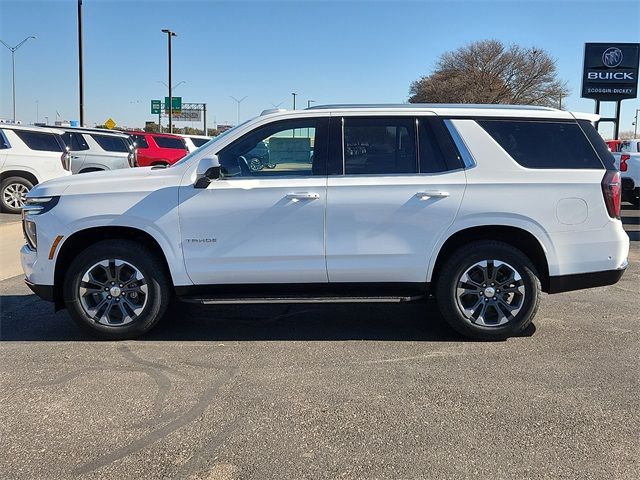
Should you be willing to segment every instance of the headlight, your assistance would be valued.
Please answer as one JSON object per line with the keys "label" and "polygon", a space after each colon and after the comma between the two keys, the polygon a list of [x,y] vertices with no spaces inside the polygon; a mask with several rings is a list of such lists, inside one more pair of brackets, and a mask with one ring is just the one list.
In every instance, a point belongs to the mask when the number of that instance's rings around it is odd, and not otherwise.
{"label": "headlight", "polygon": [[31,217],[45,213],[53,208],[58,203],[59,197],[28,197],[22,210],[22,224],[24,237],[29,247],[36,251],[37,248],[37,231],[36,224]]}
{"label": "headlight", "polygon": [[22,225],[24,237],[29,247],[33,250],[37,250],[37,231],[35,222],[27,219],[23,215]]}

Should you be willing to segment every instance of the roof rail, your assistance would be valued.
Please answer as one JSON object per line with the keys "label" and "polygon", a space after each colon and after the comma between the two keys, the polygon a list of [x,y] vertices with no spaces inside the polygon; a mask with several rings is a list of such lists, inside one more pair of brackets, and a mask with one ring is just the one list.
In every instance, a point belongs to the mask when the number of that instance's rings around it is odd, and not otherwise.
{"label": "roof rail", "polygon": [[287,111],[286,109],[278,108],[271,108],[273,109],[269,109],[263,110],[260,114],[260,116],[262,116],[274,113],[283,112]]}
{"label": "roof rail", "polygon": [[524,110],[555,111],[556,109],[547,107],[530,105],[517,105],[495,104],[455,104],[433,103],[428,104],[424,103],[405,103],[401,104],[344,104],[318,105],[307,108],[307,110],[338,109],[372,109],[389,108],[400,109],[404,108],[409,109],[440,109],[447,108],[470,109],[493,109]]}

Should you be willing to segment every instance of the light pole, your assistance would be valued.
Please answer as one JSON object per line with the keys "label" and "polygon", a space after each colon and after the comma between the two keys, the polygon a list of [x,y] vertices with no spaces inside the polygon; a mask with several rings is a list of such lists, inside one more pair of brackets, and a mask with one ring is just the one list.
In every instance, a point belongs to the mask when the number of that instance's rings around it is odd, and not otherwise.
{"label": "light pole", "polygon": [[78,41],[79,73],[79,122],[81,127],[84,126],[84,94],[83,71],[83,47],[82,24],[82,0],[78,0],[78,10],[77,14],[78,18]]}
{"label": "light pole", "polygon": [[173,108],[172,85],[172,37],[178,36],[176,33],[168,29],[162,29],[162,32],[167,34],[168,42],[168,79],[169,101],[169,132],[173,134],[172,112]]}
{"label": "light pole", "polygon": [[634,132],[634,139],[638,138],[637,137],[637,132],[638,116],[638,112],[640,112],[640,109],[636,109],[635,112]]}
{"label": "light pole", "polygon": [[11,51],[12,59],[12,73],[13,111],[13,123],[16,123],[16,101],[15,78],[15,52],[25,43],[30,39],[36,39],[36,36],[29,36],[13,47],[1,40],[0,41],[5,47]]}
{"label": "light pole", "polygon": [[296,108],[296,97],[298,94],[294,92],[292,92],[293,102],[293,110],[297,109]]}
{"label": "light pole", "polygon": [[311,104],[312,103],[316,103],[316,101],[314,100],[307,100],[307,108],[310,108]]}
{"label": "light pole", "polygon": [[36,123],[39,123],[39,101],[37,100],[35,100],[36,106]]}
{"label": "light pole", "polygon": [[233,96],[230,96],[233,100],[237,102],[237,124],[241,123],[240,122],[240,106],[241,102],[245,100],[248,97],[246,96],[239,100]]}

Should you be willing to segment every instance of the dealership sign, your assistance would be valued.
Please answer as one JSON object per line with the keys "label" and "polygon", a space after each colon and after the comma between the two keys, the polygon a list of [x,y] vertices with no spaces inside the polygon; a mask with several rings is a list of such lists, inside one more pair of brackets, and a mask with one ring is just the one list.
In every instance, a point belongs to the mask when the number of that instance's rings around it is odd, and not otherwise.
{"label": "dealership sign", "polygon": [[616,101],[637,97],[638,71],[640,52],[640,44],[622,43],[586,43],[585,48],[584,63],[582,85],[582,97],[594,99],[600,101]]}

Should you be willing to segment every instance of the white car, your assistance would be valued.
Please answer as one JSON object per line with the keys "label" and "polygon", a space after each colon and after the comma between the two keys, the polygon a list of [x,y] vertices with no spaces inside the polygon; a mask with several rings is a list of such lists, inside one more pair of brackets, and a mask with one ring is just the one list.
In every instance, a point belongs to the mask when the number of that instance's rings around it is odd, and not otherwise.
{"label": "white car", "polygon": [[73,174],[84,173],[134,167],[136,163],[136,150],[131,137],[127,134],[101,129],[89,129],[73,127],[62,127],[61,129],[64,141],[70,150],[71,156],[70,168]]}
{"label": "white car", "polygon": [[[620,176],[606,145],[591,123],[599,117],[544,108],[495,106],[402,105],[398,106],[336,106],[265,114],[232,129],[167,169],[139,168],[77,176],[43,183],[30,192],[23,220],[27,243],[21,251],[26,281],[34,292],[68,311],[80,325],[101,336],[115,339],[132,338],[151,329],[164,313],[172,297],[199,303],[288,302],[373,302],[412,301],[434,293],[446,321],[459,332],[472,338],[495,339],[517,334],[529,325],[537,310],[542,291],[550,293],[614,284],[626,269],[629,243],[620,220]],[[247,156],[259,144],[267,145],[274,169],[251,170]]]}
{"label": "white car", "polygon": [[191,153],[199,148],[211,140],[211,137],[199,135],[187,135],[182,134],[179,135],[185,139],[185,143],[190,154]]}
{"label": "white car", "polygon": [[70,175],[69,167],[70,157],[60,132],[49,128],[44,128],[2,124],[0,128],[0,208],[3,212],[12,213],[20,213],[25,201],[26,195],[33,186],[41,182],[54,178]]}

